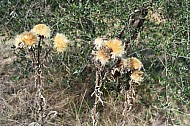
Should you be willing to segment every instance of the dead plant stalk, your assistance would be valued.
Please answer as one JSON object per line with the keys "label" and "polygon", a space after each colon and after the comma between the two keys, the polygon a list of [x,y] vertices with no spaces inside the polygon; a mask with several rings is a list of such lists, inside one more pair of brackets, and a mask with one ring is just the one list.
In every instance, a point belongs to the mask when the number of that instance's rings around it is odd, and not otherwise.
{"label": "dead plant stalk", "polygon": [[42,76],[42,72],[41,67],[40,57],[41,49],[42,49],[41,45],[40,45],[43,40],[43,37],[40,37],[40,39],[38,43],[37,54],[37,63],[36,61],[35,66],[36,82],[35,80],[37,89],[36,94],[36,100],[38,108],[38,115],[39,113],[38,124],[39,122],[40,126],[43,126],[45,122],[44,117],[45,119],[44,113],[46,105],[45,100],[45,99],[42,94],[43,89],[43,85],[41,80]]}

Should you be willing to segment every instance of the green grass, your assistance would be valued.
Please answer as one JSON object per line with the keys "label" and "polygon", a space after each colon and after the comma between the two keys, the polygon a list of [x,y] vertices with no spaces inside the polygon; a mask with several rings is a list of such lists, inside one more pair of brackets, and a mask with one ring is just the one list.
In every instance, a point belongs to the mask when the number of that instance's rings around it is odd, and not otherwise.
{"label": "green grass", "polygon": [[[100,36],[105,36],[109,38],[114,38],[118,36],[126,25],[125,36],[121,39],[124,43],[131,35],[129,24],[129,16],[134,10],[148,5],[153,12],[162,14],[161,18],[165,19],[165,22],[157,23],[157,21],[150,21],[147,16],[143,25],[143,29],[136,40],[131,40],[131,45],[126,57],[135,56],[139,58],[144,65],[144,80],[137,90],[137,97],[133,108],[128,114],[126,125],[152,125],[158,123],[162,123],[166,125],[189,125],[190,115],[190,62],[189,19],[188,0],[175,1],[165,1],[163,0],[153,1],[152,4],[148,1],[118,0],[105,1],[99,0],[75,1],[69,0],[65,1],[57,0],[42,1],[19,0],[17,1],[13,0],[11,1],[0,1],[0,17],[1,25],[0,34],[7,38],[2,42],[1,46],[8,48],[10,52],[8,56],[1,52],[1,58],[6,59],[10,56],[14,56],[14,50],[10,51],[10,45],[7,47],[7,41],[26,30],[30,30],[35,25],[39,23],[44,23],[50,26],[52,33],[52,38],[58,31],[63,33],[71,40],[71,48],[63,54],[51,53],[47,64],[47,68],[43,68],[44,96],[47,102],[47,112],[52,111],[58,111],[57,116],[49,120],[45,125],[91,125],[90,111],[94,101],[91,97],[95,83],[95,68],[92,61],[91,53],[93,46],[93,41]],[[0,122],[3,125],[26,125],[37,120],[33,103],[35,92],[33,88],[34,80],[34,70],[32,70],[32,61],[22,52],[18,52],[24,57],[17,57],[13,63],[6,65],[1,65],[2,73],[0,78],[1,86],[3,90],[1,90],[2,108]],[[114,91],[110,89],[102,89],[106,90],[103,97],[105,103],[105,107],[99,106],[98,109],[100,112],[100,124],[108,126],[117,125],[121,118],[123,98],[121,93],[117,98]],[[9,94],[4,90],[8,90]]]}

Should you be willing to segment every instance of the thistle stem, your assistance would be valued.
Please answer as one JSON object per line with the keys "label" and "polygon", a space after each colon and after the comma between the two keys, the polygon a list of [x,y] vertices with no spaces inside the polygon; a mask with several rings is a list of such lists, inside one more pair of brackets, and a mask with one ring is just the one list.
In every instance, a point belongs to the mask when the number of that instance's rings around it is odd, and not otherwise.
{"label": "thistle stem", "polygon": [[38,103],[39,119],[38,119],[40,126],[43,126],[44,124],[44,115],[45,103],[45,99],[42,94],[43,87],[42,86],[41,79],[41,75],[42,73],[41,68],[40,55],[42,47],[41,48],[41,43],[43,40],[43,39],[40,35],[40,40],[38,41],[37,56],[37,62],[35,68],[36,68],[36,72],[37,80],[36,79],[37,85],[37,95],[38,99],[37,97],[38,101],[37,101]]}

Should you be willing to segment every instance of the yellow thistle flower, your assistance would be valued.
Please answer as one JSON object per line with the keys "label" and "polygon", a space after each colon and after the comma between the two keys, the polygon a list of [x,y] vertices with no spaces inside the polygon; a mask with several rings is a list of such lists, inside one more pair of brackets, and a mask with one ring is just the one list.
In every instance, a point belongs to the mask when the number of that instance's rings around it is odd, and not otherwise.
{"label": "yellow thistle flower", "polygon": [[104,65],[109,61],[111,52],[111,49],[105,46],[105,47],[102,48],[102,49],[97,52],[96,56],[96,60],[101,62],[102,65]]}
{"label": "yellow thistle flower", "polygon": [[23,48],[24,46],[24,42],[22,40],[22,35],[17,35],[15,39],[15,44],[16,48]]}
{"label": "yellow thistle flower", "polygon": [[97,50],[98,50],[103,46],[105,45],[105,41],[108,39],[104,38],[101,38],[99,37],[95,39],[94,44]]}
{"label": "yellow thistle flower", "polygon": [[112,39],[114,40],[108,40],[110,41],[106,42],[106,46],[108,46],[111,50],[112,48],[112,57],[115,58],[115,56],[121,57],[124,52],[124,48],[122,44],[122,41],[121,41],[117,39]]}
{"label": "yellow thistle flower", "polygon": [[69,41],[66,37],[65,35],[59,33],[58,32],[54,38],[54,48],[56,48],[58,52],[63,52],[67,49],[69,42]]}
{"label": "yellow thistle flower", "polygon": [[131,66],[131,70],[137,69],[140,70],[141,69],[143,65],[142,65],[141,61],[134,57],[131,57],[130,60]]}
{"label": "yellow thistle flower", "polygon": [[130,77],[132,81],[136,83],[140,83],[143,79],[143,72],[139,70],[134,70],[131,75]]}
{"label": "yellow thistle flower", "polygon": [[24,45],[31,46],[37,43],[37,38],[36,34],[35,34],[31,32],[26,32],[28,31],[24,32],[21,36],[22,42],[24,42]]}
{"label": "yellow thistle flower", "polygon": [[46,38],[50,37],[50,29],[47,25],[43,24],[38,24],[36,25],[35,25],[31,31],[37,34]]}

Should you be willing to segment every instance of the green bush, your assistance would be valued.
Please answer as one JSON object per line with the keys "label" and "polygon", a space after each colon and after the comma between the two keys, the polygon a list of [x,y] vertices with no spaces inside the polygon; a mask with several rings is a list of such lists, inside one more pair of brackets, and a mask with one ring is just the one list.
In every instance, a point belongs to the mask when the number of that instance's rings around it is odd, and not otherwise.
{"label": "green bush", "polygon": [[[187,0],[175,1],[166,1],[162,0],[156,1],[141,1],[125,0],[111,1],[93,0],[81,1],[69,0],[65,1],[57,0],[42,1],[38,0],[34,1],[27,0],[0,1],[0,5],[1,31],[0,29],[1,36],[5,36],[10,39],[23,32],[29,30],[35,25],[41,23],[49,25],[51,29],[51,38],[58,32],[64,33],[68,37],[71,42],[71,47],[66,53],[53,53],[49,55],[49,61],[46,68],[43,68],[43,76],[45,97],[58,98],[54,101],[47,99],[48,108],[52,110],[56,109],[60,113],[54,119],[47,123],[47,125],[77,125],[77,123],[84,125],[90,125],[89,117],[89,113],[92,106],[93,100],[90,96],[93,90],[95,82],[95,68],[92,59],[93,59],[92,52],[94,40],[98,37],[116,38],[124,28],[124,35],[121,39],[124,43],[128,41],[130,37],[133,33],[129,21],[130,15],[136,10],[144,8],[148,8],[148,14],[145,18],[142,28],[138,33],[137,38],[130,40],[130,47],[125,58],[133,56],[138,57],[144,65],[144,80],[138,88],[137,93],[138,97],[133,109],[129,114],[128,122],[126,125],[134,124],[139,125],[150,125],[157,122],[154,120],[166,120],[162,123],[174,125],[189,125],[190,112],[189,110],[190,104],[189,100],[190,94],[190,68],[189,21],[188,17],[189,13]],[[8,73],[13,73],[8,76],[14,84],[14,95],[25,89],[32,94],[33,92],[29,90],[25,79],[29,80],[33,83],[32,79],[34,72],[31,67],[32,61],[26,56],[25,52],[15,52],[18,56],[14,63],[6,66],[3,70]],[[123,100],[122,95],[116,97],[111,93],[105,93],[105,100],[107,104],[100,112],[102,116],[99,122],[103,125],[113,125],[117,123],[120,118],[120,109],[118,104]],[[36,119],[32,114],[31,106],[27,103],[25,113],[19,113],[19,111],[5,109],[2,116],[18,121],[13,123],[15,125],[24,124],[23,120],[27,112],[30,115],[28,124]],[[138,110],[142,113],[139,116],[135,109],[138,109],[137,104],[144,110]],[[2,94],[4,99],[14,99],[6,94]],[[2,124],[10,123],[5,118],[1,118]],[[109,86],[115,86],[113,82],[104,82]],[[104,87],[105,92],[113,88]],[[16,101],[14,102],[18,107],[20,102]],[[20,115],[13,116],[12,111]],[[8,101],[7,104],[12,106],[12,102]],[[113,119],[109,114],[114,112]],[[63,94],[57,93],[64,90]],[[115,98],[113,103],[112,99],[113,95]],[[65,106],[61,106],[64,104],[63,101],[65,101]],[[112,108],[117,110],[108,110]],[[60,108],[55,105],[60,105]],[[163,115],[163,118],[158,117]],[[7,107],[5,104],[2,105]],[[17,117],[20,119],[15,119]]]}

